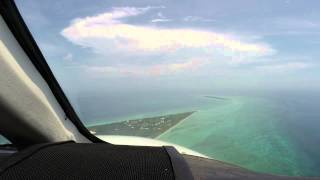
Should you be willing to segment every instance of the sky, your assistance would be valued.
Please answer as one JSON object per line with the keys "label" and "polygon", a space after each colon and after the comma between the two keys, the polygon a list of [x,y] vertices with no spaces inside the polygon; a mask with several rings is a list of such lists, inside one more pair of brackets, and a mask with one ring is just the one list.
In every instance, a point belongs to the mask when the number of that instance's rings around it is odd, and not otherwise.
{"label": "sky", "polygon": [[187,0],[180,1],[160,0],[116,0],[58,0],[54,1],[46,0],[16,0],[17,5],[34,37],[61,85],[68,94],[76,94],[83,91],[92,91],[99,90],[103,91],[158,90],[195,90],[199,89],[252,91],[257,90],[280,90],[319,89],[320,73],[319,69],[320,21],[320,1],[316,0],[305,1],[301,0],[199,0],[195,1]]}

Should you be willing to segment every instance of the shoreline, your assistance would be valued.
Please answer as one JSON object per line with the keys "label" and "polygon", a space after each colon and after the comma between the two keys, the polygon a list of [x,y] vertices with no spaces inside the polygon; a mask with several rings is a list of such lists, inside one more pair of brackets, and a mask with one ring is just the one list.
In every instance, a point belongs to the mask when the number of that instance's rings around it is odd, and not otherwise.
{"label": "shoreline", "polygon": [[84,125],[89,128],[95,126],[99,126],[110,125],[116,123],[122,123],[126,121],[129,121],[141,119],[156,118],[162,116],[173,115],[185,113],[192,112],[192,113],[197,111],[196,110],[186,109],[180,109],[182,110],[172,111],[168,111],[164,112],[158,111],[160,112],[151,112],[146,114],[144,113],[128,116],[114,118],[113,120],[106,122],[105,123],[103,119],[101,119],[89,124]]}
{"label": "shoreline", "polygon": [[170,130],[190,116],[197,111],[191,111],[187,112],[170,114],[160,116],[156,116],[137,119],[126,120],[119,122],[103,124],[104,125],[89,126],[88,128],[93,134],[98,135],[117,135],[136,136],[152,138],[156,138]]}
{"label": "shoreline", "polygon": [[183,119],[178,123],[168,129],[153,139],[158,139],[159,141],[159,137],[160,138],[164,135],[171,131],[171,130],[175,128],[179,125],[183,123],[183,122],[189,118],[195,113],[198,111],[193,111],[192,114],[191,114],[185,118]]}

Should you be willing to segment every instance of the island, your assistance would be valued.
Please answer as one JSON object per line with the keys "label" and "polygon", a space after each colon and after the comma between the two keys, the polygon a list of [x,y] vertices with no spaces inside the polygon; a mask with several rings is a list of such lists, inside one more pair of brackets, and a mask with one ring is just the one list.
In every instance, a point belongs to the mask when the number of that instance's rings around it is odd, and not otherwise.
{"label": "island", "polygon": [[130,120],[108,124],[101,125],[89,126],[88,128],[93,134],[98,135],[117,135],[136,136],[143,137],[154,138],[160,135],[180,122],[188,117],[196,111],[186,112],[166,115],[154,117],[150,117],[139,119]]}
{"label": "island", "polygon": [[227,98],[220,97],[216,96],[212,96],[208,95],[203,97],[208,98],[220,100],[227,100]]}

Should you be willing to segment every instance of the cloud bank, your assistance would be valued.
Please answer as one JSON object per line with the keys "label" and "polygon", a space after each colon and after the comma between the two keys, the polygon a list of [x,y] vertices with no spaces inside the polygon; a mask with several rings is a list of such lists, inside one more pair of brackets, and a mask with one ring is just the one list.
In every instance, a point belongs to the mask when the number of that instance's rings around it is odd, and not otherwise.
{"label": "cloud bank", "polygon": [[61,34],[71,42],[78,45],[91,48],[100,53],[104,52],[111,44],[115,49],[128,52],[151,53],[156,53],[173,52],[180,49],[191,48],[205,48],[210,51],[214,51],[219,48],[228,51],[244,53],[250,56],[262,56],[270,54],[274,52],[272,48],[266,44],[262,43],[257,43],[243,42],[236,38],[229,35],[210,31],[193,29],[191,28],[166,28],[152,27],[145,25],[133,25],[125,22],[126,19],[146,13],[152,7],[141,8],[126,7],[122,8],[114,8],[112,11],[88,17],[75,19],[69,26],[62,30]]}
{"label": "cloud bank", "polygon": [[[167,21],[166,18],[160,11],[157,15],[158,19],[152,19],[153,25],[143,24],[130,24],[130,18],[135,18],[146,15],[150,10],[165,7],[146,7],[142,8],[130,7],[122,7],[120,8],[114,8],[110,11],[92,16],[74,19],[69,25],[61,31],[62,36],[74,44],[87,48],[100,55],[104,55],[109,53],[136,54],[140,55],[149,54],[182,54],[189,53],[191,56],[183,60],[178,57],[171,59],[170,63],[165,64],[158,59],[150,57],[150,61],[156,62],[151,65],[139,66],[134,66],[130,63],[125,66],[119,67],[110,65],[99,67],[95,66],[88,69],[92,72],[99,73],[146,75],[160,75],[169,74],[191,70],[202,67],[203,64],[209,64],[215,56],[225,58],[221,60],[239,64],[249,62],[248,59],[252,60],[260,57],[273,55],[277,52],[266,43],[258,41],[257,39],[253,40],[244,36],[237,36],[226,33],[222,33],[209,30],[198,29],[190,27],[178,28],[158,27],[153,23]],[[209,57],[207,58],[198,58],[200,57]]]}

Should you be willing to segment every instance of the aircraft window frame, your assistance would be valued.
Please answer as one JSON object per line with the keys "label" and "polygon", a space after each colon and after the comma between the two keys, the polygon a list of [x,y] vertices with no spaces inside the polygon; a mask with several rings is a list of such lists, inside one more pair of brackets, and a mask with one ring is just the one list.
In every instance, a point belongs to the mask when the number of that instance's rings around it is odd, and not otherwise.
{"label": "aircraft window frame", "polygon": [[29,58],[31,62],[39,72],[43,78],[47,83],[53,94],[64,111],[66,115],[65,120],[70,120],[76,127],[80,133],[93,142],[105,142],[94,135],[85,127],[80,119],[76,113],[73,107],[66,96],[52,72],[46,60],[28,28],[23,19],[14,1],[10,0],[2,0],[0,3],[0,14],[8,26],[8,27],[18,42]]}

